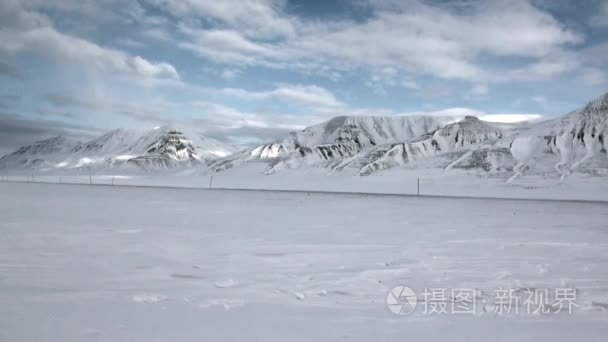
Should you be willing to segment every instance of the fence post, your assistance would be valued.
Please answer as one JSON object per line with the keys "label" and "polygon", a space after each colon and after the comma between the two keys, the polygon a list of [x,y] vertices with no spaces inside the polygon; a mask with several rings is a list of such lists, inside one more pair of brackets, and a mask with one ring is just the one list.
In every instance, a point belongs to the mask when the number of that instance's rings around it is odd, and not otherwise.
{"label": "fence post", "polygon": [[417,181],[417,196],[420,196],[420,179],[418,176]]}
{"label": "fence post", "polygon": [[213,175],[210,175],[209,189],[213,188],[212,187]]}

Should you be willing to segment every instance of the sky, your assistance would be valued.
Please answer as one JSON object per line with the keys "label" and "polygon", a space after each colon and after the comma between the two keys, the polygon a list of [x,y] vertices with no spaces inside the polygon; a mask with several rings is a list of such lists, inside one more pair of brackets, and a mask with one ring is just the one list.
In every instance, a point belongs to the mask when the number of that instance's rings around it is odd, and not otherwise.
{"label": "sky", "polygon": [[508,0],[486,1],[462,0],[141,0],[0,0],[0,153],[41,138],[60,135],[84,140],[116,128],[150,128],[165,124],[186,125],[216,139],[235,144],[249,144],[270,140],[339,115],[498,115],[503,119],[564,115],[608,91],[608,0]]}

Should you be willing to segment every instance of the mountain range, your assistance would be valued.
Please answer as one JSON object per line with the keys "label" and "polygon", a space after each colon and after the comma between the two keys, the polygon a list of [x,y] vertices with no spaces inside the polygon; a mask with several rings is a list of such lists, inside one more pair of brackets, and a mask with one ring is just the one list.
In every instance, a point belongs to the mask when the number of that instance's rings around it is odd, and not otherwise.
{"label": "mountain range", "polygon": [[[446,170],[457,168],[487,173],[532,171],[544,173],[557,172],[564,177],[577,169],[587,172],[608,174],[608,161],[605,157],[608,114],[608,93],[592,101],[580,109],[554,119],[513,124],[485,122],[473,116],[466,116],[459,120],[452,117],[415,116],[397,117],[337,117],[299,132],[295,132],[284,138],[246,150],[241,151],[211,163],[210,170],[217,172],[246,163],[263,161],[267,163],[266,173],[271,174],[286,169],[308,166],[326,168],[331,172],[340,172],[364,176],[395,167],[420,168],[440,168]],[[530,146],[531,142],[525,139],[530,136],[536,138],[537,146]]]}
{"label": "mountain range", "polygon": [[62,137],[49,138],[21,148],[0,158],[0,170],[30,170],[47,171],[85,168],[151,170],[189,168],[199,168],[204,172],[219,172],[253,162],[265,163],[266,175],[292,168],[313,167],[326,169],[330,173],[338,172],[366,176],[394,167],[418,168],[465,169],[485,173],[510,172],[519,175],[523,172],[556,172],[564,178],[575,170],[603,174],[608,173],[608,160],[606,156],[606,133],[608,129],[608,93],[577,110],[560,117],[548,120],[510,124],[486,122],[472,116],[454,117],[418,116],[340,116],[272,141],[250,148],[242,149],[171,125],[144,132],[118,129],[85,143],[73,143]]}
{"label": "mountain range", "polygon": [[20,170],[35,169],[39,171],[49,171],[88,168],[106,169],[113,168],[159,169],[203,166],[212,160],[232,154],[237,150],[235,146],[223,143],[203,135],[190,132],[186,133],[182,130],[172,126],[164,126],[146,131],[116,129],[88,142],[72,142],[61,136],[45,139],[23,147],[0,158],[0,169],[9,170]]}

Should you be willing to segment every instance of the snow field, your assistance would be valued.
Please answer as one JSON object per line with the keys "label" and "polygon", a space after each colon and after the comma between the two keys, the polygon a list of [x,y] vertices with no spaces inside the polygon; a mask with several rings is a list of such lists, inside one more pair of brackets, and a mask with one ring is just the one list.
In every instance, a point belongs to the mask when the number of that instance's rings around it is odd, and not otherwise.
{"label": "snow field", "polygon": [[[299,341],[426,339],[521,341],[603,341],[608,331],[608,275],[608,237],[605,226],[608,216],[605,204],[593,203],[422,198],[176,189],[72,186],[48,184],[0,183],[0,341],[234,341],[238,340]],[[405,317],[394,316],[386,307],[386,294],[396,285],[408,285],[420,293],[424,287],[475,288],[489,294],[495,288],[577,288],[579,309],[571,315],[510,315],[502,317],[489,312],[473,316],[426,315],[419,311]]]}

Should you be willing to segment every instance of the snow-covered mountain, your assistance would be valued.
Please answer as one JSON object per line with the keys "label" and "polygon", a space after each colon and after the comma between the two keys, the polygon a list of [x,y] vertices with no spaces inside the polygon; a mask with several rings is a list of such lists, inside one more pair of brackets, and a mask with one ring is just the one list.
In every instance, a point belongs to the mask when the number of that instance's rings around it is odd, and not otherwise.
{"label": "snow-covered mountain", "polygon": [[606,154],[608,126],[608,93],[593,100],[580,109],[572,112],[563,117],[540,124],[533,131],[535,135],[544,137],[546,144],[547,150],[559,156],[559,160],[554,164],[554,169],[565,177],[588,161]]}
{"label": "snow-covered mountain", "polygon": [[78,143],[72,150],[73,153],[85,155],[109,155],[123,152],[129,150],[137,141],[141,137],[141,133],[133,130],[121,129],[116,129],[105,134],[100,137],[84,143]]}
{"label": "snow-covered mountain", "polygon": [[199,164],[205,164],[217,158],[224,157],[237,150],[234,146],[222,143],[218,141],[193,132],[184,133],[181,129],[170,126],[163,126],[152,130],[144,131],[121,129],[116,129],[90,141],[81,143],[71,142],[62,137],[56,137],[39,141],[31,145],[22,147],[16,151],[7,155],[0,159],[0,169],[27,169],[34,168],[40,170],[72,169],[82,167],[107,168],[129,166],[137,166],[147,169],[166,168]]}
{"label": "snow-covered mountain", "polygon": [[483,145],[493,143],[504,137],[501,129],[470,115],[456,123],[454,118],[423,116],[404,116],[402,117],[338,117],[321,124],[310,127],[300,132],[294,132],[284,139],[235,154],[227,158],[218,160],[211,165],[212,171],[220,171],[245,162],[265,160],[270,163],[266,173],[271,174],[284,169],[300,167],[304,165],[329,168],[332,172],[355,168],[358,175],[367,175],[380,170],[402,165],[411,161]]}
{"label": "snow-covered mountain", "polygon": [[[329,173],[342,172],[364,176],[395,167],[419,168],[464,169],[485,173],[529,171],[535,167],[537,172],[558,172],[566,175],[578,168],[588,171],[608,173],[608,161],[601,157],[606,153],[606,133],[608,129],[608,93],[592,101],[580,109],[552,120],[514,124],[497,124],[483,121],[471,115],[457,121],[452,118],[422,117],[338,117],[275,141],[242,151],[211,163],[211,170],[217,172],[249,162],[267,162],[266,175],[286,169],[304,167],[318,167],[327,169]],[[526,137],[536,137],[545,142],[545,146],[526,146],[538,140]]]}
{"label": "snow-covered mountain", "polygon": [[53,156],[63,155],[70,152],[74,145],[62,136],[54,137],[38,141],[30,145],[21,147],[15,151],[0,158],[0,169],[25,169],[42,168],[51,166],[54,160]]}
{"label": "snow-covered mountain", "polygon": [[255,161],[269,161],[273,166],[267,171],[271,173],[282,168],[293,167],[303,164],[311,165],[320,164],[331,164],[346,158],[352,157],[362,152],[379,145],[407,140],[437,129],[453,119],[427,116],[339,116],[320,124],[309,127],[301,131],[290,133],[287,137],[240,152],[226,158],[219,160],[211,165],[212,170],[219,171],[227,169],[246,162]]}
{"label": "snow-covered mountain", "polygon": [[155,130],[141,137],[128,152],[138,156],[127,160],[127,163],[132,164],[146,168],[168,168],[186,164],[197,164],[205,161],[198,153],[191,140],[180,131],[171,127],[164,127]]}
{"label": "snow-covered mountain", "polygon": [[85,143],[72,143],[61,137],[46,139],[20,149],[0,159],[0,168],[49,170],[78,168],[83,166],[100,168],[129,167],[149,169],[207,166],[204,170],[217,172],[236,167],[245,163],[261,163],[265,165],[265,173],[270,174],[293,168],[310,167],[320,168],[328,172],[366,176],[391,168],[437,168],[445,170],[460,169],[473,170],[477,173],[495,173],[506,172],[516,177],[525,172],[558,173],[564,178],[575,170],[597,174],[608,174],[608,160],[606,156],[606,134],[608,130],[608,93],[577,110],[556,119],[516,124],[498,124],[483,121],[474,116],[446,117],[418,116],[339,116],[265,144],[239,151],[234,147],[196,133],[175,127],[167,126],[147,131],[115,130]]}
{"label": "snow-covered mountain", "polygon": [[377,171],[405,164],[411,161],[430,157],[460,150],[473,150],[486,144],[494,143],[503,137],[502,131],[496,127],[475,117],[467,116],[463,120],[449,124],[434,131],[428,132],[416,138],[404,142],[382,145],[374,148],[353,158],[348,159],[333,169],[340,171],[349,166],[357,168],[357,175],[368,175]]}

